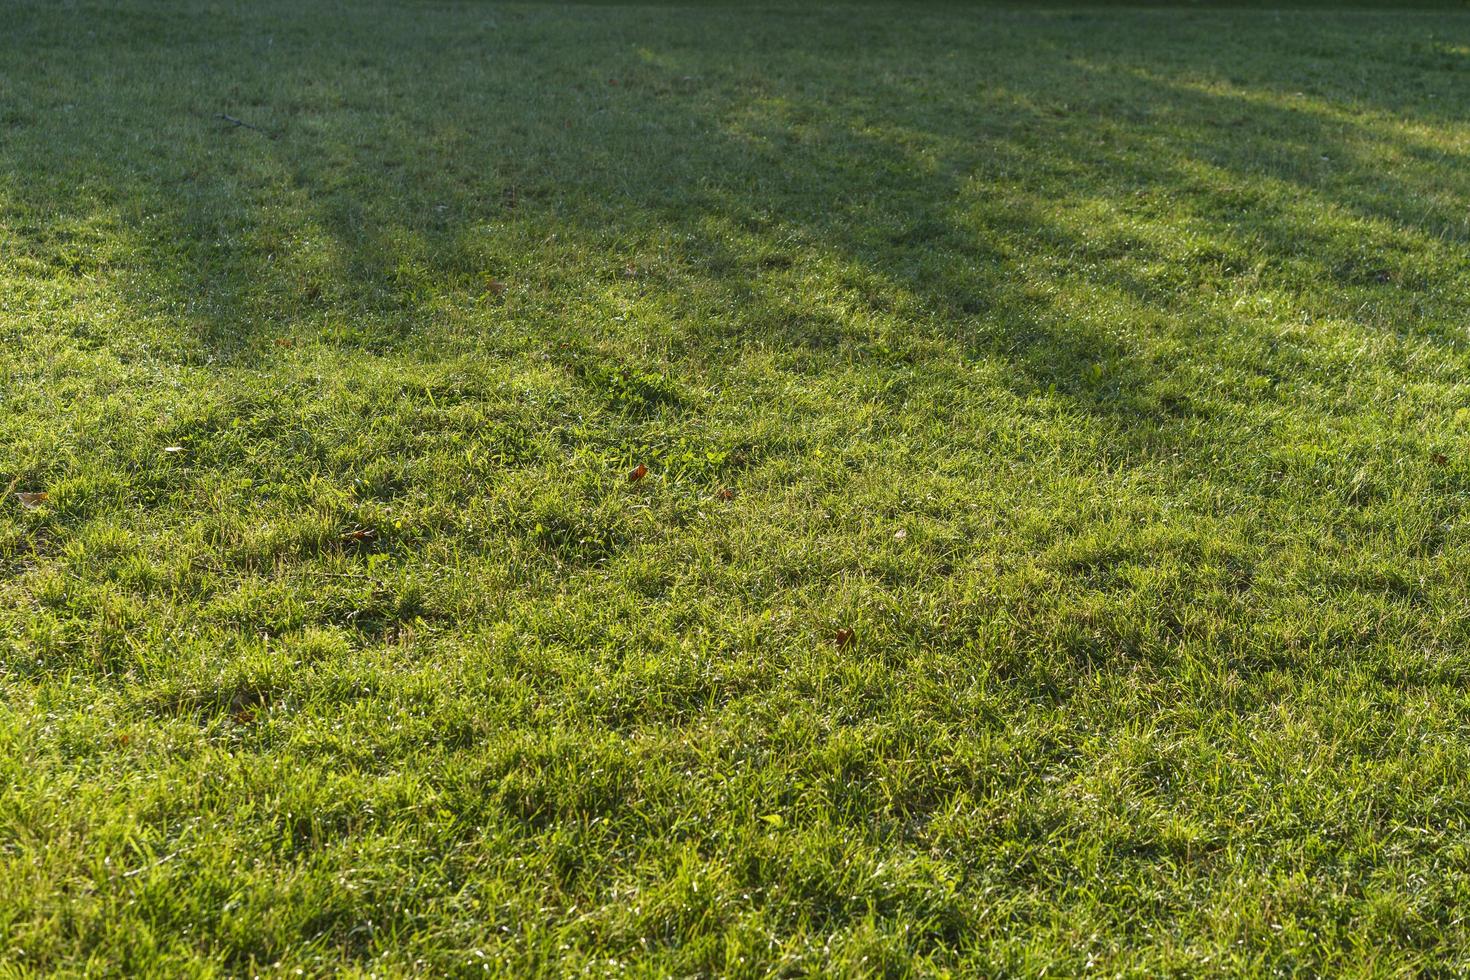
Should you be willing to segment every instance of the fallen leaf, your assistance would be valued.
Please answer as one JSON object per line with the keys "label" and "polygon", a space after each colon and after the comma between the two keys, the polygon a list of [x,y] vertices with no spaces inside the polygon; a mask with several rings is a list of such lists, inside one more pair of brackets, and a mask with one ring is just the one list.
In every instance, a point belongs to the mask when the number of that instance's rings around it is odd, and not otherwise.
{"label": "fallen leaf", "polygon": [[1433,462],[1440,465],[1444,465],[1448,463],[1448,458],[1445,454],[1436,452],[1432,455]]}
{"label": "fallen leaf", "polygon": [[636,468],[629,472],[628,477],[629,482],[637,482],[643,479],[648,474],[648,467],[643,464],[639,464]]}
{"label": "fallen leaf", "polygon": [[507,284],[497,279],[492,278],[487,283],[487,289],[493,294],[497,296],[504,296],[508,289]]}
{"label": "fallen leaf", "polygon": [[834,636],[834,643],[840,648],[845,648],[850,646],[855,642],[856,636],[853,629],[844,627],[837,630]]}
{"label": "fallen leaf", "polygon": [[344,532],[341,536],[342,540],[346,541],[361,542],[370,542],[376,538],[376,531],[368,528],[360,528]]}
{"label": "fallen leaf", "polygon": [[281,337],[280,338],[276,338],[274,342],[277,347],[288,348],[294,347],[294,338]]}
{"label": "fallen leaf", "polygon": [[719,490],[716,495],[721,500],[728,501],[733,499],[735,495],[733,490],[727,487]]}
{"label": "fallen leaf", "polygon": [[22,506],[28,509],[37,509],[49,499],[49,493],[45,492],[18,492],[16,495],[19,502]]}
{"label": "fallen leaf", "polygon": [[907,538],[907,533],[906,529],[899,528],[893,535],[894,540],[902,541]]}
{"label": "fallen leaf", "polygon": [[256,717],[256,713],[254,708],[246,707],[238,710],[232,715],[233,719],[237,724],[244,725],[252,723]]}

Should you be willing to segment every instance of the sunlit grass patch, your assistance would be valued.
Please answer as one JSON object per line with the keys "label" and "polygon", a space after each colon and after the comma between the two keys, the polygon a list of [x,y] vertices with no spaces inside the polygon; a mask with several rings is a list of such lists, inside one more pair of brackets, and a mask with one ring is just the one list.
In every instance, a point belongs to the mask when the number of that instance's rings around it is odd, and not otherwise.
{"label": "sunlit grass patch", "polygon": [[1467,957],[1464,904],[1467,403],[1466,15],[1459,11],[871,3],[837,7],[637,4],[15,5],[0,41],[0,961],[24,972],[765,975],[1456,973]]}

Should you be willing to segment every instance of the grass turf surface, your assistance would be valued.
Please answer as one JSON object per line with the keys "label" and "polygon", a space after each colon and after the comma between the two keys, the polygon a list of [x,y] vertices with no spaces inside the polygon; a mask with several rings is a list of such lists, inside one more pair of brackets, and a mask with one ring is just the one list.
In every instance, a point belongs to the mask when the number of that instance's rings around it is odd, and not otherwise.
{"label": "grass turf surface", "polygon": [[428,4],[11,4],[0,34],[0,728],[0,964],[24,971],[723,974],[1454,972],[1470,966],[1470,742],[1466,742],[1470,238],[1470,17],[1452,13],[1004,8],[921,4],[775,8]]}

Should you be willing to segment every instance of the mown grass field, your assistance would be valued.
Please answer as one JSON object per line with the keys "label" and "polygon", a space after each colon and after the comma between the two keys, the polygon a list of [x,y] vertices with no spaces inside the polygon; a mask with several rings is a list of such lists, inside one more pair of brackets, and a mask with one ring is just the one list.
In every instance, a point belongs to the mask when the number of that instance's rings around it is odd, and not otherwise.
{"label": "mown grass field", "polygon": [[72,3],[8,0],[0,10],[0,973],[762,976],[1460,973],[1470,969],[1470,354],[1470,13],[1454,12],[882,4]]}

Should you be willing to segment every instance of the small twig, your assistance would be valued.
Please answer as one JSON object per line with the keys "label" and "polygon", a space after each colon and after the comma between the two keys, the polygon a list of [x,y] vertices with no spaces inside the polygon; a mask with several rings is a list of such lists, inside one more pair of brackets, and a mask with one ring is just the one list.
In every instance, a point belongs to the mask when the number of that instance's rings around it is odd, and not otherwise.
{"label": "small twig", "polygon": [[131,878],[157,868],[177,857],[182,852],[182,848],[164,856],[149,864],[128,871],[121,874],[121,878]]}
{"label": "small twig", "polygon": [[223,113],[217,113],[215,118],[222,120],[235,126],[249,129],[260,133],[274,140],[275,135],[262,128],[247,122]]}

